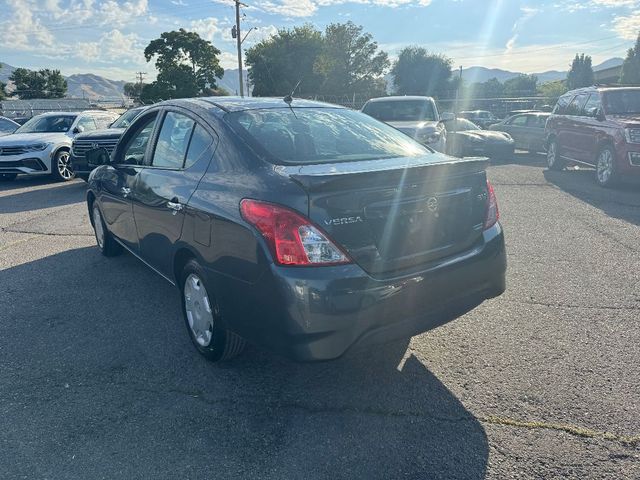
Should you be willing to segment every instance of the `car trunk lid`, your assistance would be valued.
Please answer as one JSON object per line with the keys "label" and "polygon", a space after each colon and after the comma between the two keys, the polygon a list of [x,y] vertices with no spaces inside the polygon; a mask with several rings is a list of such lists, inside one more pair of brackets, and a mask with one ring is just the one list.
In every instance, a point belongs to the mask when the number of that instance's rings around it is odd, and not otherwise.
{"label": "car trunk lid", "polygon": [[309,217],[327,233],[354,261],[370,274],[384,274],[414,267],[450,256],[468,249],[481,238],[487,201],[486,159],[468,159],[453,161],[446,159],[435,161],[430,157],[399,158],[370,161],[312,165],[280,168],[305,189],[309,197]]}

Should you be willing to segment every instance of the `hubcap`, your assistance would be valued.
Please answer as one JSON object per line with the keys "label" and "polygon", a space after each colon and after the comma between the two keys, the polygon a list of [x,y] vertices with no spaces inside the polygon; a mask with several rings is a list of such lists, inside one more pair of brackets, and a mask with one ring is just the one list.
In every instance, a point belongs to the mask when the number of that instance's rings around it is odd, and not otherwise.
{"label": "hubcap", "polygon": [[74,173],[71,167],[70,160],[70,156],[68,152],[60,152],[57,157],[57,166],[60,176],[66,180],[70,180],[74,177]]}
{"label": "hubcap", "polygon": [[548,152],[547,154],[548,166],[551,167],[555,164],[556,154],[556,144],[552,142],[549,146]]}
{"label": "hubcap", "polygon": [[613,171],[613,160],[611,152],[605,148],[600,154],[598,159],[597,168],[597,176],[600,183],[605,184],[609,181]]}
{"label": "hubcap", "polygon": [[97,242],[99,247],[102,248],[104,247],[104,230],[100,212],[98,206],[94,204],[93,211],[94,229],[96,237]]}
{"label": "hubcap", "polygon": [[209,301],[205,286],[197,274],[190,274],[187,278],[184,287],[184,301],[188,324],[197,342],[200,346],[207,347],[211,342],[213,333],[214,317],[214,312]]}

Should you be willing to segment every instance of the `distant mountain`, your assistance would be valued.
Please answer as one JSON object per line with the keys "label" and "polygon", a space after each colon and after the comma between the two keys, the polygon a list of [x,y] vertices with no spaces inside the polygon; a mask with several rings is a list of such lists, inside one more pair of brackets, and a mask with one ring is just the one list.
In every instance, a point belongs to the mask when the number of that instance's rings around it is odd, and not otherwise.
{"label": "distant mountain", "polygon": [[[238,69],[225,69],[225,73],[221,79],[217,81],[218,86],[223,88],[228,91],[232,95],[239,95],[239,80]],[[246,94],[247,81],[248,79],[247,71],[246,68],[243,72],[244,85]]]}
{"label": "distant mountain", "polygon": [[16,68],[12,66],[5,63],[0,62],[0,82],[7,83],[9,77],[15,69]]}
{"label": "distant mountain", "polygon": [[598,71],[606,69],[621,66],[624,62],[624,58],[615,57],[610,59],[609,59],[600,64],[593,67],[594,71]]}
{"label": "distant mountain", "polygon": [[73,97],[93,99],[102,98],[117,98],[123,96],[125,81],[118,81],[110,80],[100,76],[92,74],[74,74],[66,78],[68,86],[67,96]]}

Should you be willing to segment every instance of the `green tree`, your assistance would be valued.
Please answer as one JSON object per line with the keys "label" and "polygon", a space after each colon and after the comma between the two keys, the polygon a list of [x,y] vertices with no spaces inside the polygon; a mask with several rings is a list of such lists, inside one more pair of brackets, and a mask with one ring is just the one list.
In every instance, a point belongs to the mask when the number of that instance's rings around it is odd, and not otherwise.
{"label": "green tree", "polygon": [[151,93],[155,96],[162,99],[191,97],[199,96],[207,89],[217,87],[216,78],[221,78],[224,73],[224,69],[220,66],[218,56],[221,52],[210,42],[201,38],[197,33],[181,30],[162,33],[159,39],[152,40],[143,52],[148,63],[155,57],[155,63],[158,73],[157,80],[143,89],[142,93]]}
{"label": "green tree", "polygon": [[505,88],[503,84],[495,78],[492,78],[486,81],[474,83],[469,86],[466,96],[470,98],[498,98],[504,95]]}
{"label": "green tree", "polygon": [[452,73],[451,69],[452,63],[451,59],[443,55],[431,54],[424,48],[415,46],[409,46],[400,51],[398,58],[394,63],[391,71],[396,92],[401,95],[424,95],[445,97],[449,95],[449,83]]}
{"label": "green tree", "polygon": [[511,97],[524,96],[535,96],[537,92],[537,84],[538,80],[536,76],[534,75],[521,74],[504,82],[504,94]]}
{"label": "green tree", "polygon": [[628,85],[636,85],[640,84],[640,33],[634,46],[634,47],[628,50],[627,55],[623,63],[620,83]]}
{"label": "green tree", "polygon": [[140,82],[130,83],[125,83],[124,88],[124,94],[129,97],[134,98],[139,98],[141,94],[143,88],[145,84],[141,84]]}
{"label": "green tree", "polygon": [[372,38],[371,34],[363,32],[363,26],[358,26],[350,21],[342,24],[336,23],[327,26],[323,40],[322,48],[314,64],[314,72],[320,74],[323,78],[319,93],[336,95],[356,93],[373,96],[384,94],[386,87],[383,76],[389,65],[388,55],[378,49],[378,45]]}
{"label": "green tree", "polygon": [[590,86],[594,84],[594,74],[592,66],[592,58],[584,54],[576,54],[569,72],[567,76],[567,85],[570,90],[573,89]]}
{"label": "green tree", "polygon": [[281,29],[275,35],[260,42],[247,50],[245,61],[249,68],[248,75],[253,87],[253,96],[284,96],[292,92],[296,84],[300,83],[296,94],[314,94],[318,93],[323,79],[322,74],[314,70],[314,65],[323,47],[323,40],[322,33],[309,24],[291,29]]}
{"label": "green tree", "polygon": [[15,85],[15,94],[21,99],[52,98],[61,98],[65,96],[67,89],[67,82],[58,70],[42,69],[38,71],[33,71],[23,68],[18,68],[13,72],[9,78]]}
{"label": "green tree", "polygon": [[552,103],[553,103],[561,96],[569,90],[566,82],[562,80],[559,80],[551,82],[547,82],[538,86],[538,93],[542,96],[546,98]]}

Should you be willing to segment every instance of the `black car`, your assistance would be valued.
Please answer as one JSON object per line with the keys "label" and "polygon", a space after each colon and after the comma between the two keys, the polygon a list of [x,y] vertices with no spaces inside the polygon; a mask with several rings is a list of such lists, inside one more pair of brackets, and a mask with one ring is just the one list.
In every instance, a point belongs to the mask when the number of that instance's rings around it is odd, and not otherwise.
{"label": "black car", "polygon": [[99,149],[104,149],[110,155],[114,149],[119,139],[126,129],[138,115],[149,107],[138,107],[125,111],[116,121],[112,123],[108,129],[101,129],[79,134],[74,139],[71,151],[71,167],[77,177],[86,180],[92,168],[87,165],[86,156],[89,151]]}
{"label": "black car", "polygon": [[508,133],[502,132],[483,130],[472,122],[463,118],[459,118],[444,123],[447,131],[447,145],[446,152],[450,155],[458,157],[473,156],[484,156],[494,159],[506,159],[512,157],[514,153],[515,147],[514,141]]}
{"label": "black car", "polygon": [[505,290],[506,261],[504,239],[494,190],[486,180],[486,160],[456,160],[430,150],[395,129],[360,112],[326,104],[301,100],[216,97],[167,101],[147,109],[125,132],[112,156],[94,155],[90,162],[108,162],[95,169],[89,176],[87,202],[99,249],[108,257],[126,249],[180,290],[185,323],[195,347],[210,360],[226,359],[240,352],[246,340],[303,361],[334,359],[356,344],[370,345],[418,334],[450,320]]}

